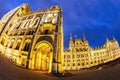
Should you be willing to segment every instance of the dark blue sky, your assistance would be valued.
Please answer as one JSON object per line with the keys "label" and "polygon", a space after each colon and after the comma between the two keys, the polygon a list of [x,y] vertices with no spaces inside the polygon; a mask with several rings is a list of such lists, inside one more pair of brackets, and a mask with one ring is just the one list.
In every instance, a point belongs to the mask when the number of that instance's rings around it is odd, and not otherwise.
{"label": "dark blue sky", "polygon": [[65,48],[67,48],[69,43],[69,37],[70,31],[73,35],[73,37],[74,39],[76,34],[77,36],[77,37],[82,39],[82,33],[84,32],[88,40],[91,47],[94,47],[103,45],[105,42],[107,36],[110,40],[111,38],[112,40],[113,36],[119,41],[120,44],[120,0],[0,0],[0,18],[7,12],[16,7],[24,3],[28,3],[31,9],[31,10],[36,11],[34,10],[49,8],[50,6],[57,5],[61,7],[63,11],[63,18],[64,36]]}

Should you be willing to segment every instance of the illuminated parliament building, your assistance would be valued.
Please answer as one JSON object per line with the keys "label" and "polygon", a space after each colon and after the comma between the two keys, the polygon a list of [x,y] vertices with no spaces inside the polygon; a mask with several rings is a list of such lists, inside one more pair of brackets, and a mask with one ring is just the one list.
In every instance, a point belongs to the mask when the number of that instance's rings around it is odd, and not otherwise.
{"label": "illuminated parliament building", "polygon": [[4,15],[0,21],[0,52],[9,59],[17,65],[28,69],[32,69],[36,70],[43,71],[50,73],[61,73],[65,70],[79,70],[84,68],[88,68],[114,60],[118,58],[120,58],[120,50],[119,45],[116,39],[111,40],[107,39],[106,38],[106,43],[101,47],[91,48],[85,36],[83,36],[84,38],[83,40],[79,39],[72,39],[72,34],[70,35],[69,48],[65,50],[64,49],[64,38],[62,21],[62,10],[58,6],[54,6],[46,9],[44,10],[39,10],[34,12],[30,10],[28,4],[24,4],[20,6],[19,6],[11,11]]}

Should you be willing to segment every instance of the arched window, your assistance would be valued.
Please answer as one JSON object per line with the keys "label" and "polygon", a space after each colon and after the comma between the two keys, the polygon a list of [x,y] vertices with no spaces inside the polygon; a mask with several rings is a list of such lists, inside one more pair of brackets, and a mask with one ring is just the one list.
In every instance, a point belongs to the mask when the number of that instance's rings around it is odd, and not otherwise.
{"label": "arched window", "polygon": [[39,19],[37,19],[34,24],[34,26],[38,24]]}
{"label": "arched window", "polygon": [[20,25],[21,27],[21,22],[16,28],[17,29],[19,29]]}
{"label": "arched window", "polygon": [[33,35],[34,31],[30,31],[26,34],[30,35]]}
{"label": "arched window", "polygon": [[84,66],[84,63],[81,64]]}
{"label": "arched window", "polygon": [[67,66],[70,66],[70,64],[67,64]]}
{"label": "arched window", "polygon": [[10,23],[9,27],[11,28],[12,27],[12,23]]}
{"label": "arched window", "polygon": [[94,62],[97,63],[97,61]]}
{"label": "arched window", "polygon": [[37,27],[39,23],[39,19],[36,19],[33,25],[33,27]]}
{"label": "arched window", "polygon": [[93,62],[90,63],[93,64]]}
{"label": "arched window", "polygon": [[73,63],[73,66],[75,66],[75,63]]}
{"label": "arched window", "polygon": [[27,21],[23,27],[23,28],[27,28],[27,26],[29,22]]}
{"label": "arched window", "polygon": [[78,63],[78,66],[80,66],[80,63]]}
{"label": "arched window", "polygon": [[5,39],[3,38],[2,37],[1,44],[4,45]]}
{"label": "arched window", "polygon": [[26,51],[28,51],[30,46],[30,43],[26,43],[23,50]]}
{"label": "arched window", "polygon": [[22,42],[18,42],[15,49],[19,50],[20,44]]}
{"label": "arched window", "polygon": [[11,39],[8,43],[8,47],[11,48],[12,48],[14,43],[15,39]]}
{"label": "arched window", "polygon": [[13,47],[13,43],[15,42],[11,41],[9,48],[12,48]]}
{"label": "arched window", "polygon": [[29,51],[30,45],[31,40],[29,39],[28,38],[25,42],[25,44],[23,50],[25,51]]}

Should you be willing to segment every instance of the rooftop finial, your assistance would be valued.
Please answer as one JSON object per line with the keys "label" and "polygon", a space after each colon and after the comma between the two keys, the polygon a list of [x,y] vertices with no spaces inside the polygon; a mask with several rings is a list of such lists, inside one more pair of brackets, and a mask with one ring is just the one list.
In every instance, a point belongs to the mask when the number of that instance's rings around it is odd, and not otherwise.
{"label": "rooftop finial", "polygon": [[113,40],[116,40],[114,36],[113,35]]}
{"label": "rooftop finial", "polygon": [[109,40],[107,36],[106,38],[106,42],[110,41]]}
{"label": "rooftop finial", "polygon": [[70,31],[70,40],[72,40],[72,33]]}
{"label": "rooftop finial", "polygon": [[83,33],[83,39],[86,40],[86,38],[84,32]]}

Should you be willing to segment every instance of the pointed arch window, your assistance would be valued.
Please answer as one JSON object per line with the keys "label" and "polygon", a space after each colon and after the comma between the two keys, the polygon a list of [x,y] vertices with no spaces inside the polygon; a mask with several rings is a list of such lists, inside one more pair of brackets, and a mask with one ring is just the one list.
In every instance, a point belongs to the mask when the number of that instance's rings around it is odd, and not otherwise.
{"label": "pointed arch window", "polygon": [[12,48],[14,43],[15,42],[11,41],[9,48]]}
{"label": "pointed arch window", "polygon": [[30,43],[26,43],[24,47],[24,51],[28,51],[30,46]]}
{"label": "pointed arch window", "polygon": [[23,50],[25,51],[29,51],[30,45],[31,40],[26,40]]}
{"label": "pointed arch window", "polygon": [[17,44],[15,49],[19,50],[21,42],[19,42],[21,41],[17,42]]}
{"label": "pointed arch window", "polygon": [[20,25],[21,27],[21,22],[16,28],[17,29],[19,29]]}
{"label": "pointed arch window", "polygon": [[1,44],[4,45],[5,39],[3,38],[2,37]]}
{"label": "pointed arch window", "polygon": [[33,27],[37,27],[39,23],[39,19],[36,19],[33,25]]}

